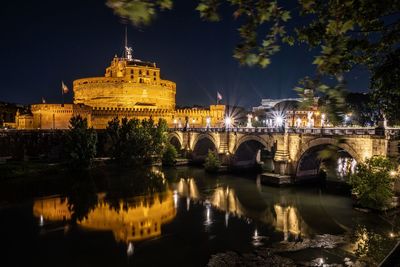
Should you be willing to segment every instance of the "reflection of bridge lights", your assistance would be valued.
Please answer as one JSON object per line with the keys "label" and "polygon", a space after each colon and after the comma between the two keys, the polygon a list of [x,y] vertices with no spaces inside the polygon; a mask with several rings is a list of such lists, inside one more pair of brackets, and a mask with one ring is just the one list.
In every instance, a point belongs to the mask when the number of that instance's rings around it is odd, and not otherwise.
{"label": "reflection of bridge lights", "polygon": [[395,236],[396,235],[392,232],[390,232],[389,235],[390,238],[394,238]]}
{"label": "reflection of bridge lights", "polygon": [[253,241],[252,242],[253,245],[257,247],[258,246],[262,245],[262,242],[261,242],[264,237],[259,235],[258,231],[256,228],[252,237]]}
{"label": "reflection of bridge lights", "polygon": [[40,215],[39,224],[39,226],[43,226],[44,224],[44,220],[43,215]]}
{"label": "reflection of bridge lights", "polygon": [[225,227],[228,227],[229,217],[229,212],[226,212],[225,215]]}
{"label": "reflection of bridge lights", "polygon": [[210,226],[212,222],[211,219],[211,204],[207,201],[205,202],[206,212],[206,216],[204,224],[206,226]]}
{"label": "reflection of bridge lights", "polygon": [[190,199],[188,196],[186,199],[186,208],[188,212],[190,208]]}
{"label": "reflection of bridge lights", "polygon": [[177,190],[174,190],[173,195],[174,207],[177,208],[178,206],[178,194]]}
{"label": "reflection of bridge lights", "polygon": [[129,257],[133,255],[134,251],[134,247],[132,243],[133,242],[129,242],[127,250],[127,254]]}
{"label": "reflection of bridge lights", "polygon": [[343,179],[350,175],[351,174],[355,173],[356,168],[357,164],[356,160],[354,158],[344,157],[339,157],[337,160],[337,167],[336,172],[338,177],[342,179]]}

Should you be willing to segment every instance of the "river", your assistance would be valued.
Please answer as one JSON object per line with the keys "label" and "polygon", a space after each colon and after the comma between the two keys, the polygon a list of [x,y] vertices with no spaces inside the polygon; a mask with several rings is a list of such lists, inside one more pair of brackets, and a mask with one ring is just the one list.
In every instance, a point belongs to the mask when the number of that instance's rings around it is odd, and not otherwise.
{"label": "river", "polygon": [[[243,262],[252,261],[256,257],[271,253],[296,264],[315,266],[326,264],[354,264],[360,259],[369,259],[368,267],[377,262],[393,248],[397,238],[398,226],[395,218],[354,210],[350,196],[332,193],[323,186],[312,185],[299,187],[280,188],[261,185],[257,174],[237,175],[213,175],[205,173],[203,169],[188,167],[182,167],[175,169],[165,169],[154,168],[147,170],[117,171],[106,168],[89,173],[77,175],[68,174],[22,188],[14,185],[3,191],[0,209],[2,248],[1,266],[128,266],[216,266],[222,261],[224,265],[239,259]],[[15,194],[20,196],[11,198]]]}

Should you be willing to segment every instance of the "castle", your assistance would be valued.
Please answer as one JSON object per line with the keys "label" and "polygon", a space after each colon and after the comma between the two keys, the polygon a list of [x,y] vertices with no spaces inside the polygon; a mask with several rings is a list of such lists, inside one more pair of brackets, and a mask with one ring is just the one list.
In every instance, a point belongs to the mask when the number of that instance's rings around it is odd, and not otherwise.
{"label": "castle", "polygon": [[73,89],[74,97],[73,104],[31,104],[31,114],[22,115],[17,112],[15,125],[17,129],[68,129],[69,121],[72,116],[79,115],[87,119],[89,126],[99,130],[107,127],[107,123],[115,117],[124,118],[152,119],[156,121],[160,118],[165,119],[170,128],[193,127],[221,127],[225,116],[225,105],[211,105],[207,108],[198,108],[176,109],[176,84],[171,81],[161,79],[160,69],[155,63],[142,61],[133,57],[131,47],[125,47],[125,54],[121,57],[114,56],[110,66],[106,68],[104,77],[94,77],[78,79],[73,82]]}

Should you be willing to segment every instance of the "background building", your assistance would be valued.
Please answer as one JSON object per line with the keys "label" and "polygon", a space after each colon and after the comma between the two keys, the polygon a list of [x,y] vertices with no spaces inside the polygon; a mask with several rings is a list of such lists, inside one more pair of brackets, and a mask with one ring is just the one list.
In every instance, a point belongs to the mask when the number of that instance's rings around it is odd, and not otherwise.
{"label": "background building", "polygon": [[257,117],[263,126],[272,127],[278,126],[295,127],[315,127],[328,126],[325,115],[318,110],[318,97],[313,97],[313,105],[306,107],[301,106],[301,103],[307,100],[303,98],[269,99],[262,99],[261,105],[253,108],[253,117]]}

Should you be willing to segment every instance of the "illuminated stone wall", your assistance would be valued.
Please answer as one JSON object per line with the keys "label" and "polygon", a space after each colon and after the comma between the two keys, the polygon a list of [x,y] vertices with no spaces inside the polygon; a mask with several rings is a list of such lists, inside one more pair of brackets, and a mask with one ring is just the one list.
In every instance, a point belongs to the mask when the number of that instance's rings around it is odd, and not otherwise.
{"label": "illuminated stone wall", "polygon": [[67,104],[35,104],[31,106],[31,110],[33,117],[33,125],[32,129],[67,129],[69,125],[69,121],[72,116],[80,115],[88,120],[89,127],[91,124],[91,108],[87,106],[83,105]]}
{"label": "illuminated stone wall", "polygon": [[74,96],[74,103],[88,105],[95,108],[131,108],[150,107],[160,109],[175,110],[175,104],[176,84],[170,81],[160,79],[160,69],[156,67],[155,63],[144,62],[139,60],[130,60],[115,57],[112,61],[110,66],[106,70],[105,77],[101,77],[87,78],[75,80],[73,84]]}

